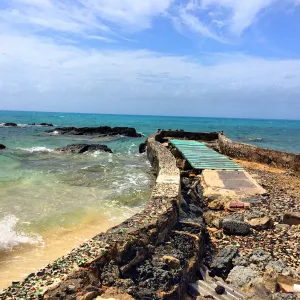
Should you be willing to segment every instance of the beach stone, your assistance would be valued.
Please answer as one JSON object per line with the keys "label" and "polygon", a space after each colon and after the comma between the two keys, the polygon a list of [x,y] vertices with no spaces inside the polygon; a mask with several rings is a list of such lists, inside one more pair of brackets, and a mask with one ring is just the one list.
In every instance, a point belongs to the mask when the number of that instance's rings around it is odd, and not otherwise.
{"label": "beach stone", "polygon": [[266,267],[265,269],[268,270],[273,270],[277,272],[278,273],[282,273],[287,267],[285,263],[281,260],[276,260],[278,261],[270,261]]}
{"label": "beach stone", "polygon": [[96,298],[99,294],[97,291],[92,291],[85,294],[85,295],[81,297],[81,300],[92,300]]}
{"label": "beach stone", "polygon": [[295,225],[300,225],[300,212],[286,212],[284,215],[282,224]]}
{"label": "beach stone", "polygon": [[273,293],[275,294],[271,295],[271,300],[295,300],[299,299],[295,294],[287,293]]}
{"label": "beach stone", "polygon": [[238,249],[234,247],[230,246],[227,246],[219,251],[217,255],[214,258],[211,265],[211,271],[217,276],[221,276],[219,277],[225,278],[233,267],[233,259],[238,256]]}
{"label": "beach stone", "polygon": [[258,248],[258,249],[253,250],[252,254],[249,259],[250,262],[255,263],[259,263],[264,262],[266,264],[272,259],[271,255],[267,252],[262,249]]}
{"label": "beach stone", "polygon": [[274,225],[274,223],[272,219],[266,216],[265,217],[259,218],[254,218],[248,221],[248,222],[252,228],[258,231],[272,228]]}
{"label": "beach stone", "polygon": [[6,149],[6,146],[2,144],[0,144],[0,150],[2,150]]}
{"label": "beach stone", "polygon": [[219,214],[220,213],[209,211],[208,211],[203,214],[203,216],[205,221],[208,226],[208,227],[212,227],[221,228],[221,222],[220,224],[221,218]]}
{"label": "beach stone", "polygon": [[219,295],[223,295],[225,292],[225,288],[223,286],[217,285],[216,289],[215,287],[215,292]]}
{"label": "beach stone", "polygon": [[224,219],[222,223],[223,231],[225,234],[232,235],[241,235],[246,236],[244,235],[249,235],[251,231],[250,229],[250,225],[247,223],[243,221],[239,221],[234,219]]}
{"label": "beach stone", "polygon": [[55,151],[57,151],[65,153],[69,153],[80,154],[88,152],[102,151],[112,153],[112,150],[105,145],[97,144],[73,144],[60,148],[56,148]]}
{"label": "beach stone", "polygon": [[230,271],[230,272],[227,278],[227,282],[228,282],[234,286],[240,288],[249,283],[259,275],[259,273],[251,268],[250,267],[236,266]]}
{"label": "beach stone", "polygon": [[223,210],[225,206],[224,201],[223,199],[216,199],[212,201],[208,204],[208,208],[214,210]]}
{"label": "beach stone", "polygon": [[15,123],[11,122],[6,122],[8,123],[4,123],[4,126],[9,127],[15,127],[19,126]]}

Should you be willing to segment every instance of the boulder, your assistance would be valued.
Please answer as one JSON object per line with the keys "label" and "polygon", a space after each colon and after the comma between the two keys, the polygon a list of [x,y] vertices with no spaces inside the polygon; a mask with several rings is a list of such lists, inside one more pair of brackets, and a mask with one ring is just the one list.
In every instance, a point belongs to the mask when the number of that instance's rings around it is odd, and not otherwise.
{"label": "boulder", "polygon": [[205,221],[209,228],[210,227],[221,228],[220,222],[221,218],[219,213],[210,211],[206,211],[208,212],[203,213],[203,216]]}
{"label": "boulder", "polygon": [[147,144],[145,143],[141,143],[139,146],[139,153],[143,153],[147,151],[146,150]]}
{"label": "boulder", "polygon": [[294,225],[300,225],[300,212],[286,212],[284,215],[283,220],[283,224]]}
{"label": "boulder", "polygon": [[53,127],[53,124],[47,123],[41,123],[40,125],[42,126]]}
{"label": "boulder", "polygon": [[106,136],[110,136],[121,135],[131,137],[142,137],[142,135],[136,132],[136,129],[127,127],[114,127],[114,128],[107,126],[101,126],[99,127],[82,127],[84,128],[68,127],[56,128],[52,130],[48,130],[44,132],[49,133],[53,133],[55,132],[62,135],[89,135]]}
{"label": "boulder", "polygon": [[238,256],[238,249],[234,247],[230,246],[227,246],[219,251],[217,255],[214,258],[210,267],[211,267],[211,272],[215,275],[220,277],[225,278],[233,267],[233,259]]}
{"label": "boulder", "polygon": [[9,123],[4,123],[4,126],[11,127],[17,127],[18,125],[17,124],[12,122],[7,122]]}
{"label": "boulder", "polygon": [[55,151],[57,151],[65,153],[71,153],[80,154],[88,152],[102,151],[106,152],[113,153],[112,150],[105,145],[97,144],[73,144],[65,147],[60,148],[56,148]]}
{"label": "boulder", "polygon": [[6,149],[6,146],[2,144],[0,144],[0,150],[2,150]]}
{"label": "boulder", "polygon": [[228,276],[227,278],[227,282],[231,284],[235,287],[240,288],[249,283],[259,275],[258,272],[249,267],[237,266],[235,266],[231,271]]}
{"label": "boulder", "polygon": [[265,217],[259,218],[254,218],[248,221],[248,222],[252,228],[258,231],[264,230],[267,229],[273,228],[274,224],[273,220],[270,218],[266,216]]}
{"label": "boulder", "polygon": [[222,223],[223,231],[225,234],[232,235],[242,235],[244,236],[250,234],[251,230],[250,231],[250,226],[248,223],[234,219],[224,219]]}

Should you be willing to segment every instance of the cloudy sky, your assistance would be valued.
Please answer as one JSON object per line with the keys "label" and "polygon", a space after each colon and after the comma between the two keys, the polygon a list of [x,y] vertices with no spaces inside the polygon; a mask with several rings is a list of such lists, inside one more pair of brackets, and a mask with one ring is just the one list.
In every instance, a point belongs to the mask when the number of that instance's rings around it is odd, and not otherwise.
{"label": "cloudy sky", "polygon": [[277,118],[300,119],[300,0],[16,0],[0,0],[0,109],[138,114]]}

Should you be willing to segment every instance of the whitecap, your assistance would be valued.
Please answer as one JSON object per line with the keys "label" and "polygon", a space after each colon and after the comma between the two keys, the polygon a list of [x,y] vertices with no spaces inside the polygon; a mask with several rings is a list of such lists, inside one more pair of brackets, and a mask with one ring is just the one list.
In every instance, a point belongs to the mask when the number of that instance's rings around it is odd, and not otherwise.
{"label": "whitecap", "polygon": [[47,152],[45,153],[53,152],[54,150],[49,148],[43,147],[42,147],[36,146],[38,147],[26,148],[18,148],[18,149],[29,152],[33,153],[34,152]]}
{"label": "whitecap", "polygon": [[15,215],[9,215],[5,217],[3,218],[5,219],[0,220],[0,251],[10,250],[19,245],[24,244],[38,244],[42,242],[42,238],[40,236],[32,234],[33,235],[26,235],[26,234],[22,232],[17,232],[16,227],[18,220]]}

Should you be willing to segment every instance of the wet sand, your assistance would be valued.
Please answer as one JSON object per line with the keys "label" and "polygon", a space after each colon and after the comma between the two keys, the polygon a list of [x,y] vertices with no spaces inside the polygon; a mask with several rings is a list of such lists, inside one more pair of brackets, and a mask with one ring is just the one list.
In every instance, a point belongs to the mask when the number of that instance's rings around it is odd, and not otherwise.
{"label": "wet sand", "polygon": [[25,278],[29,274],[37,271],[61,256],[66,254],[72,250],[73,248],[90,239],[96,235],[107,230],[121,222],[117,219],[110,221],[99,216],[98,220],[92,219],[94,220],[88,219],[72,229],[58,228],[55,231],[47,232],[43,235],[43,243],[36,245],[28,245],[19,247],[9,252],[0,252],[0,290],[9,286],[14,281],[19,281]]}

